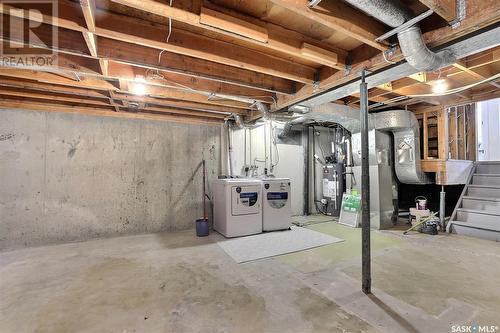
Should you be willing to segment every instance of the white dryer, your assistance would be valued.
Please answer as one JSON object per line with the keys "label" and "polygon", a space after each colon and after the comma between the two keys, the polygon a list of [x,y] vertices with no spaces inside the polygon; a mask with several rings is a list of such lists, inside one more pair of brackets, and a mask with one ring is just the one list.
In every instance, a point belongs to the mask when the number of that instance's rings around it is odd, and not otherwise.
{"label": "white dryer", "polygon": [[214,182],[213,190],[214,192],[213,198],[214,204],[214,229],[226,237],[235,237],[261,233],[262,231],[262,184],[260,180],[254,179],[219,179]]}
{"label": "white dryer", "polygon": [[291,226],[291,203],[290,192],[291,184],[290,179],[286,178],[262,178],[263,204],[263,231],[272,231],[289,229]]}

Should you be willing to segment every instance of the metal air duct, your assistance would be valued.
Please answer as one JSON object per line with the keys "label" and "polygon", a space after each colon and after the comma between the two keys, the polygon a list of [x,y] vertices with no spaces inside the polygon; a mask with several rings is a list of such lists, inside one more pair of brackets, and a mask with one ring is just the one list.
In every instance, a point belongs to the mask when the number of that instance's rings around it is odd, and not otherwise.
{"label": "metal air duct", "polygon": [[[395,167],[397,177],[402,183],[413,184],[426,184],[431,182],[429,177],[421,170],[420,149],[420,131],[418,121],[413,112],[405,110],[395,110],[369,114],[369,129],[384,132],[391,132],[394,136],[394,145]],[[325,121],[338,123],[353,134],[360,132],[360,125],[359,110],[349,107],[330,103],[312,108],[311,112],[286,124],[281,136],[285,137],[289,133],[293,125],[301,124],[307,121]]]}
{"label": "metal air duct", "polygon": [[[401,50],[407,62],[413,67],[419,71],[434,71],[452,63],[456,60],[453,54],[448,51],[437,53],[432,52],[426,45],[423,39],[422,33],[417,23],[397,33]],[[397,0],[344,0],[345,2],[393,28],[396,28],[412,18],[411,12]]]}
{"label": "metal air duct", "polygon": [[392,132],[394,136],[394,151],[395,169],[397,177],[402,183],[411,184],[422,184],[431,183],[430,178],[421,170],[420,147],[420,131],[418,121],[414,113],[410,111],[402,110],[394,110],[371,114],[371,123],[375,130],[387,132]]}

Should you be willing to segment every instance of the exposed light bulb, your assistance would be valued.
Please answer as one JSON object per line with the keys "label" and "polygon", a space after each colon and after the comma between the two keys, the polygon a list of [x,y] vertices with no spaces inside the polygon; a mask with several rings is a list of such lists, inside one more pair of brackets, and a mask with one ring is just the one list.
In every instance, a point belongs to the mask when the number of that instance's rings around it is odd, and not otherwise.
{"label": "exposed light bulb", "polygon": [[146,87],[144,83],[147,81],[142,77],[138,77],[132,82],[131,86],[132,85],[131,89],[133,94],[140,96],[144,96],[146,93]]}
{"label": "exposed light bulb", "polygon": [[446,80],[444,79],[437,79],[432,85],[432,91],[435,93],[443,93],[447,91],[448,89],[448,84]]}

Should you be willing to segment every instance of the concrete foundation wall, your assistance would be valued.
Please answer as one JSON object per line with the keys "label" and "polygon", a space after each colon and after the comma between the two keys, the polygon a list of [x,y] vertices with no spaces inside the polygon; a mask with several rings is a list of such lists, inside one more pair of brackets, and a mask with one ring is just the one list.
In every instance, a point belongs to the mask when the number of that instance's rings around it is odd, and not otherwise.
{"label": "concrete foundation wall", "polygon": [[72,114],[11,110],[0,110],[0,249],[7,249],[129,234],[193,228],[195,219],[202,216],[202,153],[206,158],[209,178],[208,184],[218,175],[220,163],[220,127],[208,125],[190,125],[169,122],[98,117]]}

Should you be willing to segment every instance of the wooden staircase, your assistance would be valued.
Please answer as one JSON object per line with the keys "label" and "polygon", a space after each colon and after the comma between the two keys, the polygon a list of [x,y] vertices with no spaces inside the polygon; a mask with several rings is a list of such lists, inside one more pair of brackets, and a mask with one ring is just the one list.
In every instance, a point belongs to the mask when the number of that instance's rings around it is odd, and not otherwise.
{"label": "wooden staircase", "polygon": [[447,226],[447,231],[453,233],[495,241],[500,241],[500,161],[486,161],[484,162],[476,162],[473,173],[468,184],[467,183],[458,202],[454,212]]}

